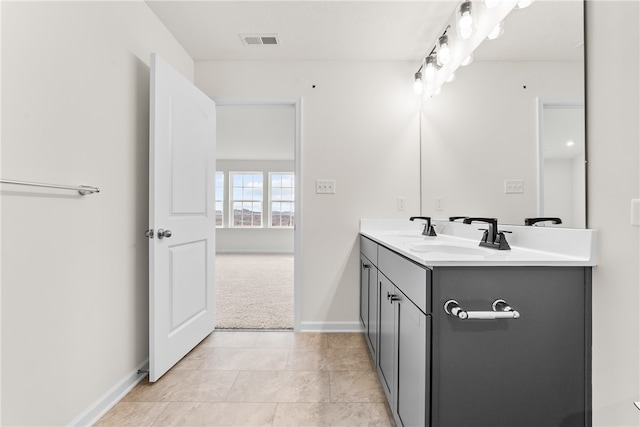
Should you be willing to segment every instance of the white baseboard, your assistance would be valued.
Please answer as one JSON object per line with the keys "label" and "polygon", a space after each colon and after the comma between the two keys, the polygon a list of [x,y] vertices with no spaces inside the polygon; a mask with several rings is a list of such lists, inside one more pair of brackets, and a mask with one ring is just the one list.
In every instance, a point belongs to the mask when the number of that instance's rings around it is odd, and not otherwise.
{"label": "white baseboard", "polygon": [[140,382],[146,377],[147,373],[137,373],[141,370],[148,370],[148,358],[139,366],[128,374],[81,414],[68,425],[73,426],[91,426],[94,424]]}
{"label": "white baseboard", "polygon": [[303,332],[363,332],[362,327],[360,321],[346,322],[336,322],[326,321],[322,322],[306,321],[302,321],[300,325],[300,331]]}

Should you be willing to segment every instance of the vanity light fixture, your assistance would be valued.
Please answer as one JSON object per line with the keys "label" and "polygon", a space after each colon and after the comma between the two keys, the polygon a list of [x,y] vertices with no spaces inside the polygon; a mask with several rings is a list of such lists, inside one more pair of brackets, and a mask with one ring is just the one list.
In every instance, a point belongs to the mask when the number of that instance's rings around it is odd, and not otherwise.
{"label": "vanity light fixture", "polygon": [[[414,76],[414,84],[417,94],[422,89],[423,99],[436,95],[444,84],[455,79],[454,74],[459,67],[469,65],[473,60],[473,52],[484,40],[497,38],[503,31],[503,21],[519,2],[529,2],[534,0],[461,0],[446,22],[444,30],[436,39],[429,54],[428,53]],[[486,7],[476,6],[482,2]],[[456,31],[448,31],[455,26]]]}
{"label": "vanity light fixture", "polygon": [[457,19],[457,31],[461,39],[465,40],[470,38],[473,33],[474,29],[473,8],[471,1],[464,1],[460,6],[456,15]]}
{"label": "vanity light fixture", "polygon": [[442,35],[438,41],[438,45],[437,58],[440,65],[445,65],[449,63],[451,59],[451,51],[449,45],[449,40],[447,35]]}
{"label": "vanity light fixture", "polygon": [[504,31],[504,25],[502,20],[501,22],[496,25],[487,36],[487,39],[492,40],[496,39],[502,35]]}
{"label": "vanity light fixture", "polygon": [[435,79],[436,74],[437,70],[436,57],[432,54],[426,58],[425,63],[425,71],[424,76],[427,81],[431,81]]}
{"label": "vanity light fixture", "polygon": [[423,92],[423,90],[422,73],[419,71],[415,73],[414,88],[414,90],[416,94],[421,95]]}

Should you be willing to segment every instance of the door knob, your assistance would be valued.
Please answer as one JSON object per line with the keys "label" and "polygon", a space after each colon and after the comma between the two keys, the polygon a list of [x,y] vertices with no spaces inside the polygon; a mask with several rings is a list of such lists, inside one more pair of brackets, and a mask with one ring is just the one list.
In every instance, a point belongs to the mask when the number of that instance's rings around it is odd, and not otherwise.
{"label": "door knob", "polygon": [[172,236],[172,232],[170,230],[158,229],[157,231],[157,235],[158,239],[169,238]]}

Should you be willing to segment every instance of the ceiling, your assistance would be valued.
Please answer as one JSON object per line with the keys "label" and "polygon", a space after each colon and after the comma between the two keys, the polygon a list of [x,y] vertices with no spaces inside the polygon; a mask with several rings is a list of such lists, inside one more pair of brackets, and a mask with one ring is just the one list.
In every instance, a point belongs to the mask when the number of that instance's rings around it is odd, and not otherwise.
{"label": "ceiling", "polygon": [[[407,60],[420,62],[430,49],[459,2],[449,0],[396,1],[370,0],[344,1],[296,0],[274,1],[221,0],[177,1],[146,0],[149,6],[195,61],[228,60]],[[515,60],[577,60],[582,58],[582,1],[576,0],[550,1],[538,0],[529,8],[515,11],[507,18],[504,37],[482,45],[477,51],[476,60],[504,60],[506,55]],[[241,39],[242,34],[277,34],[280,44],[276,46],[244,46]]]}

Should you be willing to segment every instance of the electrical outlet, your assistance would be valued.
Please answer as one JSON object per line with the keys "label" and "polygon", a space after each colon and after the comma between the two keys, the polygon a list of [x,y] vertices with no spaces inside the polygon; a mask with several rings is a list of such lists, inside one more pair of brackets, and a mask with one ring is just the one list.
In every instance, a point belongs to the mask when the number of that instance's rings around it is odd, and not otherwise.
{"label": "electrical outlet", "polygon": [[335,180],[316,180],[316,193],[319,194],[334,194],[335,192]]}
{"label": "electrical outlet", "polygon": [[435,198],[434,199],[434,207],[435,211],[443,211],[444,208],[443,207],[444,199],[441,197],[437,197]]}
{"label": "electrical outlet", "polygon": [[404,197],[398,197],[397,200],[397,210],[400,211],[405,211],[406,209],[406,198]]}
{"label": "electrical outlet", "polygon": [[504,194],[520,194],[524,193],[524,180],[520,179],[505,179],[504,182]]}

